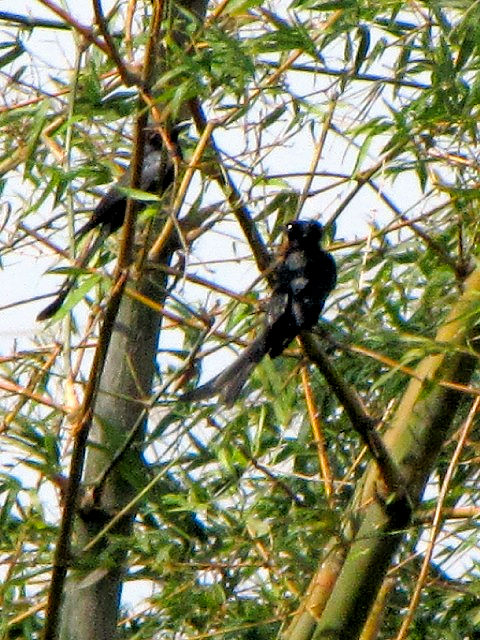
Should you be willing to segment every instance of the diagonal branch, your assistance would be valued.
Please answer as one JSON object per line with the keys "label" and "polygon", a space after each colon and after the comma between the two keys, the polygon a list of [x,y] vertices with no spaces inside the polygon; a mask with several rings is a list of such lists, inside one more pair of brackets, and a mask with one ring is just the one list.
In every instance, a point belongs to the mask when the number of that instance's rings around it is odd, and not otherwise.
{"label": "diagonal branch", "polygon": [[405,498],[408,504],[408,498],[405,494],[405,481],[398,467],[394,462],[375,428],[377,421],[368,414],[361,399],[353,388],[345,382],[322,349],[317,338],[312,333],[305,333],[301,338],[302,345],[310,359],[317,365],[346,412],[354,428],[363,439],[378,467],[379,471],[386,486],[388,494],[393,494],[397,500]]}

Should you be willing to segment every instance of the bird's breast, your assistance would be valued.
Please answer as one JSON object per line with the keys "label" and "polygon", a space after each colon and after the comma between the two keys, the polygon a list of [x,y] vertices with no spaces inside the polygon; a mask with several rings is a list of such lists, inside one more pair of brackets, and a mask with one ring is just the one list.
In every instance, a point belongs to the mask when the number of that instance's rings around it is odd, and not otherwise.
{"label": "bird's breast", "polygon": [[285,264],[286,268],[294,274],[296,272],[300,272],[304,270],[307,265],[307,260],[305,255],[303,251],[300,250],[291,252],[285,259]]}
{"label": "bird's breast", "polygon": [[305,290],[306,286],[307,288],[309,284],[308,278],[301,276],[292,279],[290,284],[290,288],[291,292],[294,297],[298,297],[301,292]]}

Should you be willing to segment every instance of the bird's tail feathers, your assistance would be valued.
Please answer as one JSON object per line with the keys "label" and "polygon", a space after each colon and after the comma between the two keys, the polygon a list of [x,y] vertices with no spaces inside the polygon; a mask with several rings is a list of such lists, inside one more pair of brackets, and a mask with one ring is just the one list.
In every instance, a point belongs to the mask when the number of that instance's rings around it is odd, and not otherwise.
{"label": "bird's tail feathers", "polygon": [[245,383],[254,367],[257,365],[266,353],[266,338],[267,334],[265,330],[252,344],[248,346],[234,362],[225,370],[208,382],[197,388],[182,395],[180,399],[183,401],[198,401],[218,394],[224,402],[226,406],[231,406],[237,399]]}
{"label": "bird's tail feathers", "polygon": [[[54,300],[38,314],[36,320],[39,321],[43,321],[52,318],[62,306],[69,293],[76,284],[77,280],[77,275],[71,275],[66,278],[59,289]],[[84,250],[78,257],[75,262],[75,267],[79,269],[84,268],[98,249],[105,239],[105,234],[102,229],[91,245],[87,246]]]}
{"label": "bird's tail feathers", "polygon": [[61,307],[76,281],[76,278],[67,278],[64,282],[58,291],[54,300],[37,315],[36,320],[40,322],[52,318],[57,312]]}

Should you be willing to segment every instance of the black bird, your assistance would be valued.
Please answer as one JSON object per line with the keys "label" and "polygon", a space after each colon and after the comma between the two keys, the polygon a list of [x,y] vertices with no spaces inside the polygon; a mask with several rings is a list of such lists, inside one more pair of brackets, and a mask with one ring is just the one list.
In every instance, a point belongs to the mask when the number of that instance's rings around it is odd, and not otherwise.
{"label": "black bird", "polygon": [[[131,184],[131,171],[129,167],[118,181],[112,186],[102,198],[94,210],[90,218],[75,234],[76,241],[80,239],[93,229],[100,227],[98,237],[85,254],[80,257],[75,266],[80,269],[85,266],[96,251],[109,235],[116,231],[123,225],[126,209],[127,195],[123,189]],[[139,190],[156,194],[162,194],[174,180],[174,166],[171,156],[164,147],[162,139],[159,133],[152,130],[147,130],[143,162]],[[37,321],[42,321],[50,318],[59,310],[68,294],[77,281],[74,275],[67,278],[57,292],[54,301],[38,314]],[[178,140],[178,136],[187,125],[183,123],[173,127],[170,133],[170,138],[176,149],[176,153],[181,156]],[[145,203],[138,202],[139,206],[145,206]]]}
{"label": "black bird", "polygon": [[250,373],[259,361],[268,353],[272,359],[279,356],[295,337],[302,331],[311,329],[315,325],[324,306],[327,297],[336,284],[336,266],[332,255],[321,248],[320,244],[323,234],[323,227],[318,221],[294,221],[286,225],[286,242],[277,265],[272,272],[272,293],[268,302],[264,328],[260,334],[227,369],[205,384],[182,395],[181,401],[195,401],[219,394],[227,406],[231,405],[237,398]]}

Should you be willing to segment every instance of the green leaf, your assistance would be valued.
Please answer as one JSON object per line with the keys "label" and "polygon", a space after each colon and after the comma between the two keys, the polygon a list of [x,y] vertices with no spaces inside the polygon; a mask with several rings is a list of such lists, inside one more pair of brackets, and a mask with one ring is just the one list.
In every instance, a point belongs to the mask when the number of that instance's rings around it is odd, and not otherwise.
{"label": "green leaf", "polygon": [[8,42],[4,42],[0,43],[0,50],[5,49],[11,49],[8,51],[0,55],[0,68],[1,68],[11,63],[22,55],[25,51],[23,43],[18,41],[14,43]]}
{"label": "green leaf", "polygon": [[370,44],[371,40],[369,28],[365,25],[359,25],[357,30],[358,46],[357,51],[355,55],[353,66],[353,71],[356,75],[359,72],[360,68],[365,62],[370,48]]}
{"label": "green leaf", "polygon": [[67,297],[65,301],[57,312],[52,318],[52,321],[56,321],[63,318],[82,300],[89,291],[103,280],[102,276],[95,275],[91,275],[78,285],[74,289]]}
{"label": "green leaf", "polygon": [[239,15],[243,14],[249,10],[262,5],[262,0],[229,0],[227,7],[227,13],[233,16],[239,14]]}

